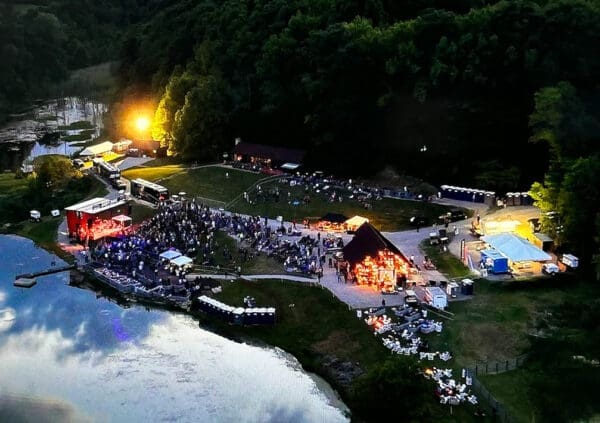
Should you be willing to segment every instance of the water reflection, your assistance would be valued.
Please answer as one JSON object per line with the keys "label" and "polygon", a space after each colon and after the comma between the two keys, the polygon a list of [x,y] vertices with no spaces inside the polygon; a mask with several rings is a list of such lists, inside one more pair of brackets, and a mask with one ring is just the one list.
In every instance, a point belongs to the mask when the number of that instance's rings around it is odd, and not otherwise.
{"label": "water reflection", "polygon": [[[72,156],[83,148],[77,141],[60,141],[52,143],[40,142],[44,134],[53,134],[67,136],[78,135],[85,131],[89,134],[87,141],[99,136],[103,127],[102,115],[107,111],[107,106],[101,103],[92,102],[73,97],[68,97],[41,103],[34,107],[27,113],[18,116],[14,116],[12,121],[0,128],[0,170],[8,170],[15,171],[20,168],[23,163],[28,163],[33,159],[42,155],[57,154]],[[93,129],[63,129],[74,122],[89,121]]]}
{"label": "water reflection", "polygon": [[297,362],[279,351],[234,343],[209,332],[199,329],[196,322],[188,316],[137,308],[123,309],[104,299],[96,299],[94,293],[68,287],[65,274],[40,278],[36,286],[29,290],[13,288],[12,283],[15,273],[45,268],[53,258],[29,241],[14,237],[0,236],[0,255],[4,259],[0,265],[0,309],[14,309],[13,325],[0,332],[0,391],[39,398],[39,403],[60,402],[62,413],[58,420],[67,421],[73,416],[87,416],[94,421],[128,422],[133,421],[248,422],[328,422],[347,421],[341,412],[330,404],[325,395],[308,375],[302,372]]}

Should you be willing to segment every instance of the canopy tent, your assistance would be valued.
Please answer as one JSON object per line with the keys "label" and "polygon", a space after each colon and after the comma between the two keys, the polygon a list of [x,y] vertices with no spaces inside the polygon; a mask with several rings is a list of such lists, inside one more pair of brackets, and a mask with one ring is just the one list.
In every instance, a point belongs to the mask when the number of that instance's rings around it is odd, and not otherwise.
{"label": "canopy tent", "polygon": [[348,230],[350,231],[354,231],[364,224],[369,222],[369,219],[357,215],[345,221],[345,225],[346,225]]}
{"label": "canopy tent", "polygon": [[180,255],[180,256],[170,260],[170,263],[176,266],[181,267],[192,264],[193,263],[193,259],[189,257],[184,255]]}
{"label": "canopy tent", "polygon": [[493,248],[501,253],[513,262],[536,261],[548,261],[552,259],[552,257],[539,248],[522,238],[513,234],[505,233],[493,235],[487,235],[481,238],[484,241]]}
{"label": "canopy tent", "polygon": [[178,257],[182,256],[182,255],[179,251],[174,249],[170,249],[170,250],[165,251],[159,255],[159,257],[168,260],[172,260]]}
{"label": "canopy tent", "polygon": [[319,220],[324,221],[340,224],[345,222],[349,219],[347,217],[341,214],[335,213],[328,213]]}
{"label": "canopy tent", "polygon": [[106,141],[99,144],[94,145],[86,148],[79,153],[80,156],[93,156],[98,155],[112,151],[113,147],[113,143],[109,141]]}
{"label": "canopy tent", "polygon": [[124,215],[117,215],[112,218],[112,220],[118,223],[122,226],[124,227],[128,227],[131,226],[132,222],[132,218],[128,216]]}

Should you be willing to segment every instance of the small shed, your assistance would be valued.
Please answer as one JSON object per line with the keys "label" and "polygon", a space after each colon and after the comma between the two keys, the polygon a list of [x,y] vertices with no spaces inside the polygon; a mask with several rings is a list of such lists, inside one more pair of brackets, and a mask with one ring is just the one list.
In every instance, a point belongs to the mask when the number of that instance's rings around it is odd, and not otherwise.
{"label": "small shed", "polygon": [[546,234],[540,233],[534,233],[534,237],[533,241],[536,246],[544,251],[549,252],[553,250],[554,248],[554,242],[552,238]]}
{"label": "small shed", "polygon": [[486,269],[490,272],[496,274],[506,273],[509,272],[509,267],[508,258],[503,255],[499,252],[492,249],[489,249],[481,251],[481,262]]}

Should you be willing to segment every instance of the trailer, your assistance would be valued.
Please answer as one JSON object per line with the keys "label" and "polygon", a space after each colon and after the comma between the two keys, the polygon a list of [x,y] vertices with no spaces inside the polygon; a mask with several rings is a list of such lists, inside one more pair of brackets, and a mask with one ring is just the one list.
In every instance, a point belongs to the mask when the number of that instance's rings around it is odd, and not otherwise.
{"label": "trailer", "polygon": [[425,287],[425,301],[430,305],[435,308],[444,310],[447,306],[447,296],[441,288],[436,286],[430,287]]}

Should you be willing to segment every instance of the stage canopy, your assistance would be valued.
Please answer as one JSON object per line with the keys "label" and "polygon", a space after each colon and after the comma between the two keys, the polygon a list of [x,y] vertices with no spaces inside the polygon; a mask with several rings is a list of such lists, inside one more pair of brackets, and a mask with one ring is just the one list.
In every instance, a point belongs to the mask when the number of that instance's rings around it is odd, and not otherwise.
{"label": "stage canopy", "polygon": [[344,223],[348,218],[345,216],[341,214],[335,213],[328,213],[319,220],[323,221],[340,224]]}
{"label": "stage canopy", "polygon": [[170,259],[170,263],[179,267],[192,264],[193,263],[193,259],[189,257],[184,255],[181,255],[171,260]]}
{"label": "stage canopy", "polygon": [[128,216],[124,215],[117,215],[112,218],[112,220],[120,224],[124,227],[126,227],[131,226],[132,220],[132,218]]}
{"label": "stage canopy", "polygon": [[492,235],[487,235],[481,238],[485,242],[513,262],[534,261],[548,261],[552,259],[552,257],[539,248],[522,238],[513,234],[505,233]]}
{"label": "stage canopy", "polygon": [[345,225],[347,226],[348,230],[355,230],[364,224],[369,222],[369,219],[357,215],[345,221]]}
{"label": "stage canopy", "polygon": [[173,250],[169,250],[165,251],[159,255],[159,257],[168,260],[172,260],[178,257],[182,256],[182,255],[178,250],[172,249]]}

